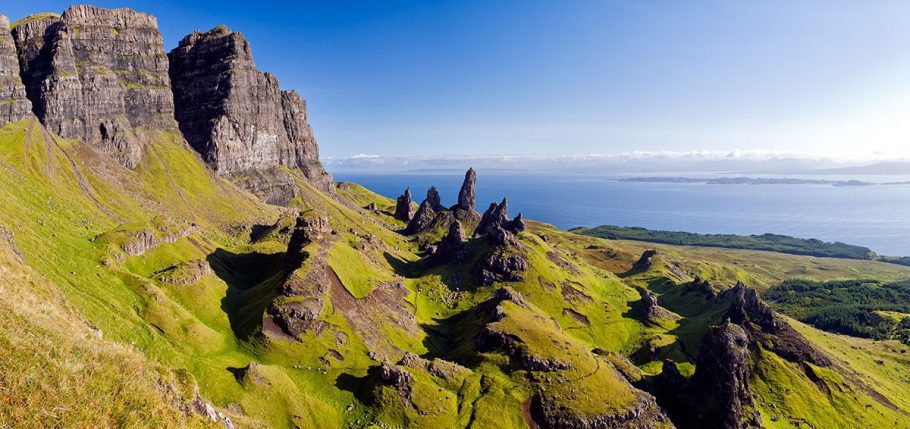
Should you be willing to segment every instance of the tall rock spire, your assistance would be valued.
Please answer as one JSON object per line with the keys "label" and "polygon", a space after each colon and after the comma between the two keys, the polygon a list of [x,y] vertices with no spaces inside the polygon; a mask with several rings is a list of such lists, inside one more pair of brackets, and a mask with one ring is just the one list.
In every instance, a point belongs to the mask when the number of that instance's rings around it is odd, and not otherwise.
{"label": "tall rock spire", "polygon": [[406,188],[405,192],[397,198],[395,214],[394,215],[395,218],[405,222],[410,222],[412,215],[411,205],[412,203],[412,198],[410,188]]}
{"label": "tall rock spire", "polygon": [[470,212],[474,212],[476,208],[476,172],[471,167],[466,173],[465,178],[458,196],[458,204],[452,208],[454,209],[458,209]]}

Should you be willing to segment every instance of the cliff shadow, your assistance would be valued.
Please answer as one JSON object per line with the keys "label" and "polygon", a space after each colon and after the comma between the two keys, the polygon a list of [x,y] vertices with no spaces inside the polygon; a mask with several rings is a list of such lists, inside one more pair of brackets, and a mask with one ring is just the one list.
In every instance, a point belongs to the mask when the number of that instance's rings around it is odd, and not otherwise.
{"label": "cliff shadow", "polygon": [[362,376],[357,376],[352,374],[344,373],[339,374],[335,380],[335,387],[353,394],[361,403],[370,404],[373,398],[372,391],[381,378],[381,367],[377,365],[368,368],[366,374]]}
{"label": "cliff shadow", "polygon": [[262,315],[274,296],[277,287],[286,276],[283,266],[285,253],[266,254],[257,252],[245,253],[235,253],[219,248],[207,256],[207,261],[215,274],[229,286],[221,302],[221,309],[227,314],[231,327],[238,339],[247,339],[262,327]]}

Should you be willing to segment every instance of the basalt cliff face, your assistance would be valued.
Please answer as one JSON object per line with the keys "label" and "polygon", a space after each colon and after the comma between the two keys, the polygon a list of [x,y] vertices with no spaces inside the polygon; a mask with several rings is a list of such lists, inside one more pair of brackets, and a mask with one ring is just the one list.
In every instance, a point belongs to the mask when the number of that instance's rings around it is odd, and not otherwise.
{"label": "basalt cliff face", "polygon": [[143,149],[152,130],[179,132],[215,171],[271,203],[286,204],[300,192],[287,168],[299,170],[303,177],[324,193],[334,194],[332,178],[319,162],[318,147],[307,117],[306,103],[295,91],[281,91],[276,76],[256,70],[249,43],[240,35],[222,26],[205,33],[190,33],[170,54],[166,54],[155,17],[127,9],[105,9],[89,6],[72,6],[61,15],[40,13],[10,26],[7,18],[0,16],[0,124],[18,121],[34,114],[49,131],[64,138],[81,140],[115,156],[122,165],[134,169],[143,158]]}
{"label": "basalt cliff face", "polygon": [[19,75],[19,68],[16,50],[10,31],[8,18],[0,14],[0,126],[27,118],[31,113],[31,105],[26,97],[25,86]]}
{"label": "basalt cliff face", "polygon": [[[332,179],[319,162],[317,144],[311,127],[308,122],[305,102],[295,91],[282,91],[275,76],[258,70],[254,62],[250,45],[243,35],[221,26],[204,33],[195,32],[185,37],[169,55],[177,120],[188,141],[219,174],[226,176],[241,175],[250,171],[263,171],[285,166],[299,169],[318,189],[328,193],[333,193]],[[294,195],[271,193],[266,197],[276,200],[285,199]]]}
{"label": "basalt cliff face", "polygon": [[142,156],[142,128],[171,130],[176,128],[168,71],[168,63],[155,17],[125,9],[108,10],[89,6],[74,6],[64,12],[62,16],[47,15],[25,20],[11,30],[16,45],[22,79],[35,114],[50,131],[65,138],[83,140],[115,155],[122,164],[130,168],[137,166]]}

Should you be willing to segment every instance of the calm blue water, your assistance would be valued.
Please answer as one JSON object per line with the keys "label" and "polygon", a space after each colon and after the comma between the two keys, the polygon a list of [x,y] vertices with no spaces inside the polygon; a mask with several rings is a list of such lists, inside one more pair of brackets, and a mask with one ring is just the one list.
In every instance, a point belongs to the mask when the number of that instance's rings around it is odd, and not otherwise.
{"label": "calm blue water", "polygon": [[[692,232],[750,234],[773,233],[866,246],[883,255],[910,255],[910,185],[851,187],[837,187],[826,185],[726,185],[620,182],[607,178],[561,176],[503,175],[486,174],[478,173],[478,210],[484,211],[489,203],[508,197],[512,216],[521,211],[525,217],[550,223],[564,229],[606,224]],[[435,184],[445,204],[454,204],[463,176],[444,174],[342,174],[336,174],[336,180],[356,182],[393,199],[409,185],[417,202],[422,200],[428,187]]]}

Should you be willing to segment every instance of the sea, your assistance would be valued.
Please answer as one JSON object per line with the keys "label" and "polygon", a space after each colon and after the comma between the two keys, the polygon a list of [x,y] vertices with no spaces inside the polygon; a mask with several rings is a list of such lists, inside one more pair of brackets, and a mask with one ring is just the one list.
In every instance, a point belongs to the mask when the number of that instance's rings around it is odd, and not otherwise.
{"label": "sea", "polygon": [[[865,246],[881,255],[910,256],[910,184],[882,184],[866,186],[835,186],[828,184],[726,184],[639,182],[625,181],[618,177],[594,177],[586,175],[518,173],[490,174],[479,171],[477,182],[477,207],[482,212],[492,202],[508,198],[510,215],[521,213],[527,218],[552,224],[562,229],[607,225],[644,227],[650,229],[704,233],[756,234],[771,233]],[[395,198],[410,186],[415,201],[419,203],[430,186],[436,186],[445,205],[454,205],[464,174],[410,173],[342,173],[335,173],[336,180],[355,182],[389,198]],[[872,182],[902,182],[910,178],[889,176],[843,178],[826,176],[830,180],[860,180]]]}

